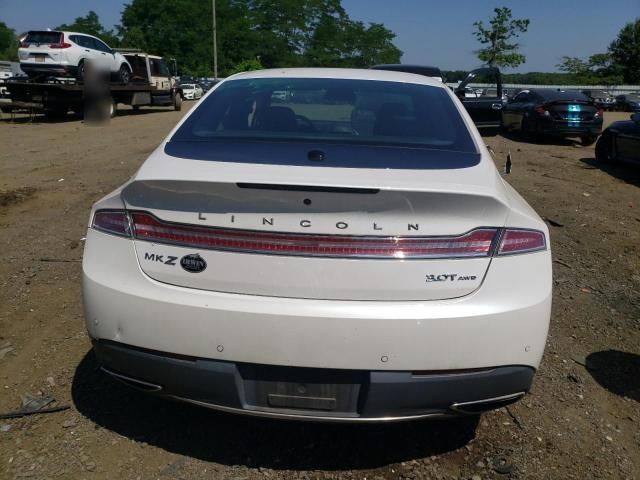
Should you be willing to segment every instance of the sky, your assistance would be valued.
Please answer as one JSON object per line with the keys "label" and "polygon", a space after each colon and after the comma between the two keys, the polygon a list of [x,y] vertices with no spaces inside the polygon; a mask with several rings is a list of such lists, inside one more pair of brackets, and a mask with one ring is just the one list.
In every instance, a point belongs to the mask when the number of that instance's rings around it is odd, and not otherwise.
{"label": "sky", "polygon": [[[526,63],[514,71],[556,71],[562,56],[587,57],[592,54],[604,52],[623,26],[640,16],[640,0],[541,0],[533,1],[517,0],[342,0],[343,6],[353,20],[382,23],[397,35],[394,42],[404,53],[401,63],[415,63],[437,66],[444,70],[469,70],[481,64],[473,52],[480,46],[473,34],[473,23],[478,20],[489,21],[496,6],[507,6],[511,8],[515,18],[530,18],[529,30],[519,40],[521,51],[526,57]],[[97,12],[104,26],[109,28],[118,23],[125,3],[119,0],[0,0],[0,20],[18,32],[34,29],[42,29],[70,22],[92,10]]]}

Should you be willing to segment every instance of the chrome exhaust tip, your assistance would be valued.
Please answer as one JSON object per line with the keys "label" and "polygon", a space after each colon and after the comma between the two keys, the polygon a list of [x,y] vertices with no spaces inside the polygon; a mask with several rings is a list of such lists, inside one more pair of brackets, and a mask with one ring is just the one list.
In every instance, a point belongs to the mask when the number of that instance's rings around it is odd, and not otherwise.
{"label": "chrome exhaust tip", "polygon": [[163,388],[162,386],[144,381],[130,377],[111,371],[104,367],[101,367],[101,370],[115,379],[129,386],[145,392],[160,392]]}
{"label": "chrome exhaust tip", "polygon": [[497,397],[467,402],[454,403],[448,408],[456,413],[471,414],[478,414],[486,411],[500,408],[510,404],[518,400],[524,396],[526,392],[518,392],[518,393]]}

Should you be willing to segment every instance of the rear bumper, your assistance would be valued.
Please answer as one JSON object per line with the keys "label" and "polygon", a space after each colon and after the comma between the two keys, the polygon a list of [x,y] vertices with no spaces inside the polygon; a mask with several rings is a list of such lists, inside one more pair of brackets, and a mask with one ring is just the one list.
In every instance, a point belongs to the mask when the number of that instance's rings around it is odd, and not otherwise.
{"label": "rear bumper", "polygon": [[75,76],[77,71],[77,67],[63,64],[32,63],[20,62],[20,67],[27,75],[46,74],[50,75],[69,76]]}
{"label": "rear bumper", "polygon": [[94,350],[103,370],[117,379],[143,390],[215,409],[259,416],[326,421],[366,422],[407,420],[440,416],[471,414],[509,404],[521,398],[530,388],[535,369],[525,366],[508,366],[465,372],[423,372],[415,376],[411,372],[316,369],[245,364],[193,357],[181,357],[107,341],[94,341]]}
{"label": "rear bumper", "polygon": [[545,121],[539,123],[540,133],[561,136],[577,136],[592,135],[596,136],[600,134],[602,130],[602,122],[584,122],[569,126],[566,122],[558,122],[554,121],[544,122]]}
{"label": "rear bumper", "polygon": [[456,299],[437,301],[358,301],[271,297],[217,292],[181,287],[153,280],[141,271],[132,241],[90,229],[87,234],[83,263],[83,295],[86,324],[90,337],[172,354],[230,362],[298,367],[376,371],[463,370],[522,364],[537,369],[545,347],[551,308],[551,251],[507,257],[494,258],[481,287],[473,293]]}

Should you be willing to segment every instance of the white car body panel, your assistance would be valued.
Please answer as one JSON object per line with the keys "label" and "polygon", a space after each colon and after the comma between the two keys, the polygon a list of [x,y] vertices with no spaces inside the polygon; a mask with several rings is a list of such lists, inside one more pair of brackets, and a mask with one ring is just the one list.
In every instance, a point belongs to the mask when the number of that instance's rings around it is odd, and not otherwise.
{"label": "white car body panel", "polygon": [[[83,266],[85,313],[89,334],[94,338],[102,338],[155,350],[206,358],[264,364],[323,368],[381,370],[436,370],[481,368],[490,365],[529,365],[537,369],[544,349],[551,304],[551,285],[547,280],[551,273],[550,252],[495,259],[481,289],[469,296],[447,301],[395,302],[373,301],[369,302],[290,299],[220,293],[173,286],[153,280],[142,272],[131,241],[89,230]],[[387,362],[380,361],[383,356],[389,357]],[[496,290],[504,293],[496,298]]]}
{"label": "white car body panel", "polygon": [[[218,84],[206,94],[203,101],[224,83],[240,78],[344,78],[419,84],[444,89],[457,109],[480,155],[479,164],[466,168],[422,169],[367,168],[325,168],[176,158],[164,152],[168,141],[198,106],[183,119],[127,183],[98,202],[92,209],[91,220],[98,209],[150,213],[168,224],[277,233],[398,237],[416,235],[435,237],[459,235],[480,228],[535,230],[544,234],[545,248],[531,253],[476,258],[378,259],[316,257],[215,250],[120,237],[89,228],[83,261],[83,291],[87,329],[97,345],[120,345],[146,352],[159,352],[233,365],[254,365],[370,372],[434,372],[514,369],[537,370],[545,347],[551,309],[551,257],[548,228],[529,205],[502,179],[469,115],[445,85],[428,77],[381,70],[320,69],[279,69],[238,74]],[[268,189],[280,185],[376,190],[376,195],[358,195],[333,191],[309,193]],[[206,261],[206,268],[195,275],[175,265],[176,259],[196,253]],[[425,276],[446,274],[464,277],[465,282],[425,281]],[[216,407],[215,402],[170,390],[169,395]],[[257,407],[260,415],[299,415],[296,411]],[[411,407],[399,415],[409,419],[432,411]],[[506,391],[508,399],[521,397],[528,386]],[[253,406],[217,405],[230,411],[247,409],[256,414]],[[300,201],[308,194],[319,207],[306,206]],[[265,185],[266,189],[243,188],[238,183]],[[140,381],[161,385],[162,381],[140,377]],[[409,382],[429,381],[430,376],[413,378]],[[482,398],[506,396],[488,391]],[[113,375],[126,377],[129,373],[115,370]],[[332,417],[302,412],[301,416]]]}

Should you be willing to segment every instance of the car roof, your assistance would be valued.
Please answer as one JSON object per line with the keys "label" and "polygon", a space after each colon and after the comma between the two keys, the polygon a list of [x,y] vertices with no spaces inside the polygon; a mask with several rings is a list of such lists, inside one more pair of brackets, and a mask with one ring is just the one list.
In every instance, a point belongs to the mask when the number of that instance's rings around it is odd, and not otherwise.
{"label": "car roof", "polygon": [[439,88],[448,88],[443,83],[427,76],[410,73],[384,70],[364,69],[330,68],[283,68],[279,69],[269,69],[244,72],[231,76],[226,80],[245,79],[274,78],[316,78],[337,79],[360,80],[386,81],[404,83],[420,84],[427,85]]}

